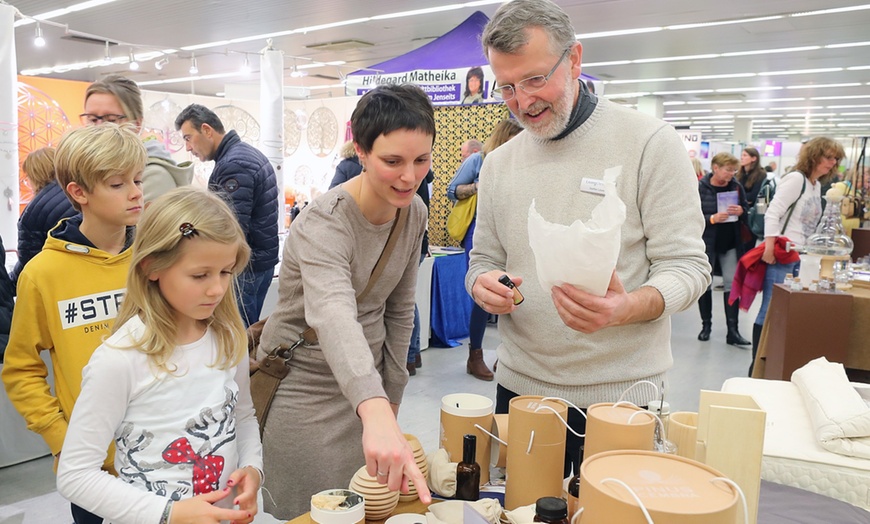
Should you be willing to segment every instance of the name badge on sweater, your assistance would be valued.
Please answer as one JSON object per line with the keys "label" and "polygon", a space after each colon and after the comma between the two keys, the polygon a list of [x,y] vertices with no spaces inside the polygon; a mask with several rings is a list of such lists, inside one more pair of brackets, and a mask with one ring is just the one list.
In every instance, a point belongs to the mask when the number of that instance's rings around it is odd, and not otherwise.
{"label": "name badge on sweater", "polygon": [[586,178],[583,178],[581,182],[581,191],[584,192],[598,195],[603,196],[605,195],[605,184],[603,180]]}

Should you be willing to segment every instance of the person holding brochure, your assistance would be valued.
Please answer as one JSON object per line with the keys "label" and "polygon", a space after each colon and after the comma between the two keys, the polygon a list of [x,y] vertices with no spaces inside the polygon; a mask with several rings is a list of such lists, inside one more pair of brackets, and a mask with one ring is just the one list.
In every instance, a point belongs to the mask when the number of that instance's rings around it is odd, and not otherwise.
{"label": "person holding brochure", "polygon": [[[706,223],[703,237],[709,262],[712,268],[717,258],[721,267],[724,289],[724,303],[727,327],[726,341],[729,345],[742,346],[750,346],[751,342],[743,338],[738,331],[739,300],[729,306],[728,299],[737,263],[743,251],[743,245],[740,239],[740,221],[744,219],[748,206],[744,190],[741,184],[733,178],[739,170],[739,162],[732,154],[722,152],[712,158],[712,173],[703,177],[699,182],[699,189],[702,210]],[[708,288],[698,301],[702,324],[702,329],[698,336],[699,341],[709,341],[712,324],[712,288]]]}

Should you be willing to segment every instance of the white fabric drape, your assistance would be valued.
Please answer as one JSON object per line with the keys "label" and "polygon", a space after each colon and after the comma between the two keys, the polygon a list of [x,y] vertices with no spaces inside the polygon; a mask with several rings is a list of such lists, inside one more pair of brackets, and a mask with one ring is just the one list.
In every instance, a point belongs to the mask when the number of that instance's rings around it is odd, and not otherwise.
{"label": "white fabric drape", "polygon": [[17,245],[17,226],[19,197],[18,174],[18,133],[16,56],[14,36],[15,32],[14,28],[15,8],[11,6],[0,4],[0,234],[6,249],[14,249]]}
{"label": "white fabric drape", "polygon": [[283,77],[283,53],[278,50],[267,48],[262,53],[261,57],[260,90],[260,149],[271,162],[276,174],[278,188],[279,210],[279,230],[283,230],[285,213],[284,198],[284,135],[283,124],[284,120]]}

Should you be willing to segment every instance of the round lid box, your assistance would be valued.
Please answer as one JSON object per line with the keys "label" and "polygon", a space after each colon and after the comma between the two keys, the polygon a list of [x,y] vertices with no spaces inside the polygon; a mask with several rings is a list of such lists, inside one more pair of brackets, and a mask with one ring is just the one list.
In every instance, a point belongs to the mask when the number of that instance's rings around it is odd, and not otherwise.
{"label": "round lid box", "polygon": [[[310,514],[313,521],[319,524],[354,524],[363,522],[365,519],[365,504],[364,497],[360,494],[354,491],[345,489],[332,489],[319,492],[311,498]],[[317,504],[319,500],[331,498],[334,497],[345,497],[345,500],[338,505],[335,509],[328,509]]]}
{"label": "round lid box", "polygon": [[711,480],[724,475],[714,469],[695,461],[678,456],[637,450],[603,452],[586,459],[581,466],[581,479],[579,505],[584,508],[579,524],[613,523],[628,524],[647,524],[646,519],[637,503],[625,487],[609,479],[616,479],[625,483],[636,493],[655,523],[682,524],[735,524],[740,504],[737,490],[724,482]]}

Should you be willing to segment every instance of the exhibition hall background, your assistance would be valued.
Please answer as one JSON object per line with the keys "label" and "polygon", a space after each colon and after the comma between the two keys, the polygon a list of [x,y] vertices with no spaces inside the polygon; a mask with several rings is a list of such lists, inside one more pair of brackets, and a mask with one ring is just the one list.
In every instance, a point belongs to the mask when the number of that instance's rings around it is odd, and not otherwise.
{"label": "exhibition hall background", "polygon": [[[327,190],[338,162],[341,145],[350,138],[349,119],[359,97],[338,98],[302,101],[285,100],[283,180],[286,194],[294,193],[307,200]],[[459,144],[470,138],[485,140],[499,121],[509,116],[504,104],[484,104],[471,106],[435,106],[437,135],[431,164],[436,177],[431,187],[432,195],[429,224],[431,242],[435,245],[457,245],[446,233],[446,222],[451,206],[446,196],[446,188],[460,163]],[[87,83],[71,81],[18,76],[19,167],[30,151],[47,146],[56,146],[64,131],[78,125],[78,116],[81,112]],[[205,185],[213,163],[202,163],[185,151],[179,135],[174,129],[174,119],[183,108],[192,103],[202,104],[216,111],[228,129],[235,129],[245,141],[257,146],[259,137],[259,102],[255,100],[232,100],[206,96],[170,94],[144,90],[143,95],[145,110],[144,137],[164,141],[177,162],[192,161],[196,164],[195,184]],[[20,209],[30,201],[31,194],[19,170]]]}

